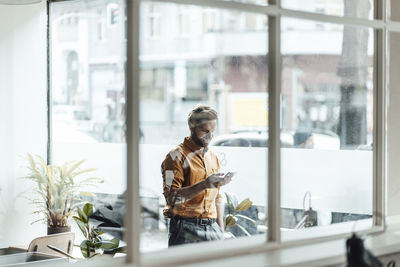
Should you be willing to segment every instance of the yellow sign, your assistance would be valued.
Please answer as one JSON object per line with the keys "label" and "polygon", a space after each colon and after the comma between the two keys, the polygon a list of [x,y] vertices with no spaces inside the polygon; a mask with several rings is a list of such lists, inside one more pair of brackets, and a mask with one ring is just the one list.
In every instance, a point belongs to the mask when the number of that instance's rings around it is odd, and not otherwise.
{"label": "yellow sign", "polygon": [[251,126],[268,126],[268,111],[266,107],[267,105],[267,101],[266,97],[255,96],[253,97],[240,98],[236,98],[232,99],[233,107],[232,126],[236,127]]}

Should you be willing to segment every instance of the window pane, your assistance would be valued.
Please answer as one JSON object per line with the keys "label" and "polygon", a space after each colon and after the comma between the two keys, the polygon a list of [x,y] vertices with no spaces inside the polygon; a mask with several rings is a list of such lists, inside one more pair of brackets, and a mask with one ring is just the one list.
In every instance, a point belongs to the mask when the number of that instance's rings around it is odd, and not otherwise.
{"label": "window pane", "polygon": [[[181,203],[171,201],[170,210],[176,215],[187,217],[216,218],[215,199],[227,201],[223,192],[230,193],[233,202],[231,207],[248,198],[254,203],[251,207],[243,211],[239,211],[239,216],[225,204],[225,216],[236,215],[227,219],[233,223],[236,218],[239,226],[233,225],[226,229],[226,239],[243,236],[266,233],[266,187],[267,137],[266,133],[267,117],[267,67],[266,63],[267,45],[267,17],[254,14],[173,4],[151,3],[143,3],[141,7],[140,96],[140,130],[141,134],[140,155],[140,195],[142,202],[142,222],[141,251],[155,250],[168,247],[168,229],[172,215],[163,216],[163,210],[167,203],[162,192],[171,197],[177,190],[200,182],[213,173],[222,172],[236,172],[231,182],[220,189],[221,198],[217,197],[218,189],[201,190],[200,194],[195,197],[186,196]],[[218,119],[210,148],[202,157],[202,143],[193,138],[183,141],[191,134],[188,124],[188,114],[199,104],[209,105],[218,112]],[[180,234],[188,235],[193,224],[189,221]],[[184,155],[172,149],[184,141]],[[158,12],[157,20],[158,25],[154,26],[154,9]],[[219,237],[221,233],[214,224],[214,236]],[[154,27],[159,29],[157,39],[152,33]],[[183,237],[178,235],[175,241],[179,243]],[[178,231],[176,222],[171,231]],[[164,170],[159,170],[165,159]],[[211,152],[218,158],[219,168],[216,160]],[[208,132],[215,129],[202,129]],[[182,162],[189,162],[188,167]],[[190,239],[195,242],[198,237]],[[204,159],[205,168],[201,163]],[[200,126],[195,126],[198,132]],[[198,173],[191,172],[198,169]]]}
{"label": "window pane", "polygon": [[[340,16],[345,16],[361,18],[373,19],[373,12],[374,8],[372,0],[353,0],[349,1],[337,0],[282,0],[281,4],[283,8],[317,13],[329,15]],[[317,31],[320,24],[316,23],[315,28]]]}
{"label": "window pane", "polygon": [[[99,0],[93,1],[67,1],[52,4],[51,20],[52,38],[51,51],[52,103],[52,130],[53,160],[54,164],[62,164],[67,161],[85,160],[81,168],[97,168],[84,177],[98,177],[104,180],[104,184],[96,182],[94,186],[80,188],[80,190],[95,193],[95,196],[84,196],[81,200],[93,203],[96,217],[90,219],[93,224],[107,227],[105,239],[113,237],[123,240],[122,221],[125,212],[124,195],[126,188],[126,154],[125,131],[125,76],[126,50],[125,25],[125,1],[112,1]],[[76,234],[76,243],[79,244],[84,238],[75,222],[71,222]]]}
{"label": "window pane", "polygon": [[[283,18],[282,23],[282,48],[283,59],[282,80],[282,135],[291,135],[293,142],[293,148],[282,148],[282,227],[293,229],[314,226],[321,226],[366,218],[370,218],[372,213],[372,198],[373,156],[372,152],[373,116],[373,35],[371,29],[308,21],[288,18]],[[310,30],[314,28],[320,24],[320,31]]]}

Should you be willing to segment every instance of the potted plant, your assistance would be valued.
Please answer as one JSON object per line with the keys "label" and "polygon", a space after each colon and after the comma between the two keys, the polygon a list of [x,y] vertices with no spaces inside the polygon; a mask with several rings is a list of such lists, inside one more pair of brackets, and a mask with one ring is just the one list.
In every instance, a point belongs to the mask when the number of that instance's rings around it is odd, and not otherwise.
{"label": "potted plant", "polygon": [[80,195],[94,195],[93,193],[87,192],[80,192],[83,186],[92,185],[103,182],[102,179],[95,177],[88,177],[82,178],[82,175],[95,170],[96,169],[82,169],[80,168],[84,160],[73,162],[66,162],[62,165],[48,165],[42,157],[38,156],[34,157],[28,153],[28,159],[29,163],[28,168],[30,172],[25,178],[32,180],[37,185],[33,192],[37,195],[32,201],[39,209],[33,213],[42,213],[44,217],[34,222],[43,221],[47,223],[47,233],[52,234],[70,231],[69,218],[75,213],[75,209]]}
{"label": "potted plant", "polygon": [[104,231],[100,228],[92,225],[90,222],[90,216],[93,212],[93,205],[87,202],[82,209],[78,208],[78,216],[73,216],[73,218],[82,232],[85,238],[79,245],[83,256],[86,258],[90,258],[97,255],[101,255],[106,254],[113,255],[118,252],[124,252],[126,247],[119,247],[120,243],[117,238],[108,239],[103,236]]}
{"label": "potted plant", "polygon": [[[241,214],[238,214],[239,212],[244,211],[248,209],[252,206],[252,200],[251,202],[249,198],[244,199],[243,201],[238,204],[236,197],[230,194],[225,192],[225,194],[227,202],[228,213],[226,215],[224,219],[224,229],[225,231],[229,228],[234,226],[239,228],[246,236],[251,236],[251,234],[241,225],[237,223],[239,219],[243,219],[248,221],[255,225],[256,225],[256,221],[249,217]],[[231,236],[229,237],[235,238],[235,236],[230,232],[225,232]]]}

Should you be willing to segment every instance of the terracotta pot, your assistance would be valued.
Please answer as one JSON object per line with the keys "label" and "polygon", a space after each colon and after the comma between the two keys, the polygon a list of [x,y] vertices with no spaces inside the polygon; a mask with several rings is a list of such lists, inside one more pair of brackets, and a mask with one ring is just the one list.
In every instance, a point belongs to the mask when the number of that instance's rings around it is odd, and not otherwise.
{"label": "terracotta pot", "polygon": [[71,231],[71,227],[69,226],[65,227],[48,227],[47,230],[47,235],[56,234],[60,233],[69,232]]}

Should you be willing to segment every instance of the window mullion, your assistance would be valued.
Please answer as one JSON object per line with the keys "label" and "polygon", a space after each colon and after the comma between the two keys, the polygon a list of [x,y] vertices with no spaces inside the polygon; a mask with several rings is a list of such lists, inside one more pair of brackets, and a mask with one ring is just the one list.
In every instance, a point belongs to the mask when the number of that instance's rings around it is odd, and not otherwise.
{"label": "window mullion", "polygon": [[[385,59],[386,53],[386,28],[382,29],[375,29],[374,40],[374,91],[373,95],[374,99],[373,112],[374,117],[373,122],[374,135],[373,136],[373,226],[383,226],[385,219],[385,172],[386,168],[385,161],[386,142],[385,142],[386,108],[386,91],[385,79],[386,67]],[[386,10],[385,1],[374,0],[374,19],[383,21],[383,23],[386,23]]]}
{"label": "window mullion", "polygon": [[385,22],[386,20],[386,1],[376,0],[374,0],[374,19],[377,20]]}
{"label": "window mullion", "polygon": [[[280,157],[280,99],[281,77],[281,65],[280,42],[280,16],[269,16],[269,49],[268,54],[269,76],[268,119],[269,132],[268,145],[268,208],[268,242],[280,242],[280,223],[281,219],[280,212]],[[274,0],[269,2],[272,5],[280,6],[280,0]]]}
{"label": "window mullion", "polygon": [[385,139],[386,117],[386,94],[385,75],[386,71],[385,67],[386,43],[386,30],[375,30],[375,36],[374,77],[375,81],[374,96],[374,122],[373,159],[374,163],[373,184],[373,224],[376,226],[384,226],[385,208],[385,169],[385,151],[386,144]]}
{"label": "window mullion", "polygon": [[141,215],[139,193],[139,140],[140,136],[139,131],[139,26],[140,18],[139,14],[140,0],[127,0],[127,53],[126,78],[126,93],[127,101],[126,122],[127,130],[126,134],[127,148],[127,189],[126,200],[127,212],[125,221],[127,226],[126,238],[128,246],[127,261],[136,265],[140,265],[140,221]]}
{"label": "window mullion", "polygon": [[229,10],[236,10],[242,12],[249,12],[257,14],[261,14],[272,15],[278,14],[278,10],[270,1],[269,5],[260,5],[252,3],[244,2],[227,1],[209,0],[142,0],[142,2],[172,3],[186,5],[192,5],[205,7],[222,9]]}

